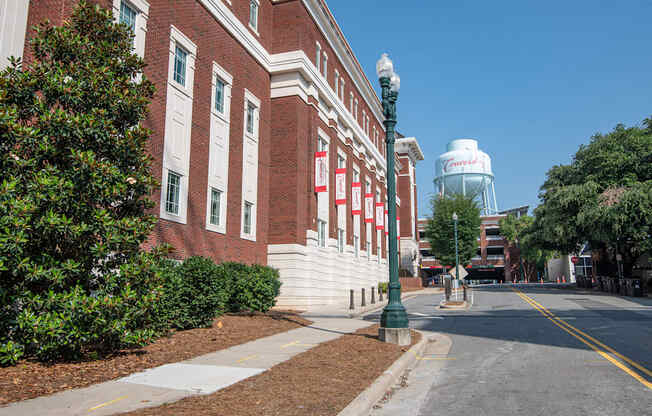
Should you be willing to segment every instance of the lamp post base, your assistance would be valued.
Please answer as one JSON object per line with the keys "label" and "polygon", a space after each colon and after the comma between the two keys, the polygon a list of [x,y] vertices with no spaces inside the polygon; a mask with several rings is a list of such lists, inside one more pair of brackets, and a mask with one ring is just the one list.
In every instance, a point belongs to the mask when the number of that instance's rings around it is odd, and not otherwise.
{"label": "lamp post base", "polygon": [[411,334],[409,328],[387,328],[379,327],[379,337],[380,341],[390,343],[397,344],[400,346],[406,346],[411,344]]}

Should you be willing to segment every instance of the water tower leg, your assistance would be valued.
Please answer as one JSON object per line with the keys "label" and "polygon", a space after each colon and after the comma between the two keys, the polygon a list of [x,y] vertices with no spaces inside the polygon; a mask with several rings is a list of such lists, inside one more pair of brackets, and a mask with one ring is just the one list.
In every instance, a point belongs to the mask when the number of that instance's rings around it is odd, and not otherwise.
{"label": "water tower leg", "polygon": [[466,196],[465,187],[465,176],[463,173],[461,177],[462,179],[462,195],[465,196]]}
{"label": "water tower leg", "polygon": [[494,201],[494,209],[496,213],[498,212],[498,208],[497,205],[495,189],[494,183],[493,180],[491,184],[493,197]]}

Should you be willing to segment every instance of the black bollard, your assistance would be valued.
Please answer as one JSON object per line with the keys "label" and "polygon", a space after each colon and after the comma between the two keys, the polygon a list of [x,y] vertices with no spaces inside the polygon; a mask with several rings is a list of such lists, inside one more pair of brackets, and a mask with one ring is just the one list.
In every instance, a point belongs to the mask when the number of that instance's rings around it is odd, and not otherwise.
{"label": "black bollard", "polygon": [[352,310],[356,309],[355,308],[354,303],[354,290],[350,290],[350,305],[349,309]]}
{"label": "black bollard", "polygon": [[467,289],[466,285],[463,285],[463,300],[466,301],[467,301]]}
{"label": "black bollard", "polygon": [[382,302],[383,302],[383,292],[381,287],[379,285],[378,289],[379,297],[379,301]]}
{"label": "black bollard", "polygon": [[373,285],[371,288],[371,304],[375,304],[375,293]]}
{"label": "black bollard", "polygon": [[365,297],[365,288],[362,288],[361,291],[362,296],[361,305],[362,307],[366,306]]}

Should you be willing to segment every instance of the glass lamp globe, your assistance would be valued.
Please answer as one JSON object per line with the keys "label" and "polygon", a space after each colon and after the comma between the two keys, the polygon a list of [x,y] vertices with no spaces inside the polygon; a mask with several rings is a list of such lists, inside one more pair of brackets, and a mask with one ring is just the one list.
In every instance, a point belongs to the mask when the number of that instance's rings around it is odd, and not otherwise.
{"label": "glass lamp globe", "polygon": [[395,73],[391,76],[390,81],[390,90],[393,92],[398,92],[400,89],[400,78],[398,74]]}
{"label": "glass lamp globe", "polygon": [[376,66],[377,74],[379,78],[391,78],[394,72],[393,69],[393,64],[387,53],[383,53],[381,57],[377,62]]}
{"label": "glass lamp globe", "polygon": [[458,217],[456,213],[453,213],[452,219],[455,221],[459,220],[458,219]]}

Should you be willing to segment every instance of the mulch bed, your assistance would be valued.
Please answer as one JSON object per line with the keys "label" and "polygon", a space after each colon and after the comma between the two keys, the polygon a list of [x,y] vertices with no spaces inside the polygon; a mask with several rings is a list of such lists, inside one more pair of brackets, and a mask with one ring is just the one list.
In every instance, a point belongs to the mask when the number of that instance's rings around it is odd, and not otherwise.
{"label": "mulch bed", "polygon": [[137,350],[126,350],[104,358],[79,362],[48,364],[27,361],[23,361],[12,367],[0,368],[0,405],[12,402],[33,398],[65,390],[84,387],[118,378],[153,367],[189,359],[201,355],[310,324],[311,322],[291,312],[273,311],[266,314],[225,315],[215,320],[212,328],[201,328],[176,332],[168,337],[161,338],[152,344]]}
{"label": "mulch bed", "polygon": [[[177,402],[153,408],[142,409],[127,414],[133,416],[176,416],[181,415],[204,416],[270,416],[274,415],[293,416],[336,415],[366,388],[409,348],[378,341],[378,325],[373,325],[329,342],[322,344],[272,368],[264,373],[242,381],[210,395],[190,397]],[[412,331],[412,344],[420,340],[420,334]]]}

